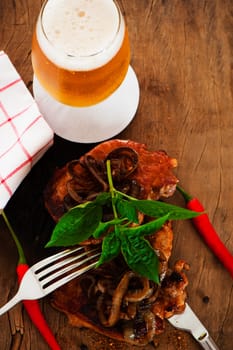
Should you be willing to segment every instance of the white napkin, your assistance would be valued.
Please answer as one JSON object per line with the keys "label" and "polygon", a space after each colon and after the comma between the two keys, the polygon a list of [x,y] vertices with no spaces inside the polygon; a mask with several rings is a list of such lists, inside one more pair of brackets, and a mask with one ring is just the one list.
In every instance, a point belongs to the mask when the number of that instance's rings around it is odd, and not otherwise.
{"label": "white napkin", "polygon": [[8,57],[3,51],[0,51],[0,209],[4,209],[8,201],[22,181],[29,172],[34,164],[41,158],[46,151],[53,143],[53,132],[40,113],[35,101]]}

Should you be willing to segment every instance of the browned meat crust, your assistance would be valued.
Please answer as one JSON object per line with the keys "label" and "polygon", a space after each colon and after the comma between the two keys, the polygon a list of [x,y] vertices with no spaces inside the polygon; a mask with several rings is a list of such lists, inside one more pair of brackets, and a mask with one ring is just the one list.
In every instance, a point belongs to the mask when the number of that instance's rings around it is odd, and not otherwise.
{"label": "browned meat crust", "polygon": [[168,270],[167,273],[159,287],[152,282],[135,274],[134,272],[128,270],[123,261],[118,259],[95,270],[77,279],[62,287],[53,294],[52,301],[53,306],[66,314],[71,325],[81,328],[89,328],[96,332],[117,340],[141,346],[145,345],[152,341],[161,333],[165,330],[165,319],[176,313],[182,312],[185,307],[186,293],[185,289],[188,283],[187,278],[183,270],[188,269],[188,265],[181,260],[177,262],[173,268]]}
{"label": "browned meat crust", "polygon": [[[176,159],[170,157],[163,151],[149,151],[146,146],[146,145],[132,141],[120,140],[115,140],[107,141],[100,144],[94,148],[80,159],[76,164],[72,162],[72,168],[76,173],[75,177],[79,176],[79,183],[81,178],[81,180],[86,182],[90,180],[91,172],[84,167],[85,160],[89,155],[99,162],[103,162],[112,151],[121,147],[130,148],[136,151],[138,158],[138,167],[128,176],[128,180],[140,189],[137,192],[137,198],[148,198],[156,200],[162,197],[169,197],[174,193],[178,180],[171,170],[178,165]],[[61,169],[57,169],[54,174],[45,191],[45,204],[49,212],[55,221],[56,221],[66,212],[69,199],[68,196],[68,188],[74,176],[70,170],[70,163],[69,163]],[[70,205],[74,205],[73,198]]]}
{"label": "browned meat crust", "polygon": [[[52,297],[52,305],[66,314],[71,324],[75,326],[88,328],[111,338],[142,346],[152,341],[154,337],[164,331],[164,320],[174,313],[182,312],[185,306],[186,294],[185,289],[188,283],[184,270],[188,270],[188,265],[182,260],[178,261],[171,270],[168,266],[172,250],[173,234],[171,222],[167,222],[159,231],[147,238],[158,256],[159,262],[160,286],[149,280],[136,274],[129,270],[121,256],[106,264],[65,285],[55,292]],[[56,222],[71,206],[95,196],[98,191],[104,191],[108,189],[105,179],[105,160],[110,157],[111,161],[114,186],[138,198],[157,200],[162,197],[170,197],[174,192],[178,181],[172,171],[177,164],[176,160],[170,157],[163,151],[151,152],[145,145],[131,141],[111,140],[99,145],[78,160],[69,163],[61,169],[57,170],[45,191],[45,205]],[[89,239],[87,249],[101,242]],[[141,221],[145,219],[142,214]],[[120,155],[121,160],[116,158]]]}

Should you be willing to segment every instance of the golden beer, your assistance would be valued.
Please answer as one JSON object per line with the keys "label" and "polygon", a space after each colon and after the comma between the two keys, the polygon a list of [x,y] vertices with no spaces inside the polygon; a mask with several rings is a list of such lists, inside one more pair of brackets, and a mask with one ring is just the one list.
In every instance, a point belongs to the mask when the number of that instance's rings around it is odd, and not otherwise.
{"label": "golden beer", "polygon": [[48,93],[61,103],[72,106],[90,106],[102,101],[112,94],[120,85],[124,79],[128,70],[130,59],[130,51],[128,33],[121,13],[116,3],[110,0],[47,0],[42,8],[33,37],[32,48],[32,64],[35,75],[40,83]]}

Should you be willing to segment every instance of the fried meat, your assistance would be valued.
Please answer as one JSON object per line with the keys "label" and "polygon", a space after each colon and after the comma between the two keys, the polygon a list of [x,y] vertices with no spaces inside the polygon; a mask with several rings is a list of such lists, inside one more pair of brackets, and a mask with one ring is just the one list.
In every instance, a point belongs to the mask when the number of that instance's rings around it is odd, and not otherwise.
{"label": "fried meat", "polygon": [[140,199],[151,199],[156,200],[162,197],[169,197],[174,193],[178,180],[172,171],[177,165],[176,159],[170,157],[163,151],[149,151],[145,145],[137,142],[121,140],[117,140],[105,141],[94,148],[79,159],[68,163],[62,168],[56,170],[53,177],[45,190],[45,204],[51,216],[56,221],[71,207],[80,202],[92,198],[98,192],[106,190],[108,186],[105,180],[106,176],[105,171],[105,160],[110,157],[115,167],[115,176],[114,183],[116,187],[119,186],[121,190],[125,191],[129,190],[130,194]]}
{"label": "fried meat", "polygon": [[[186,289],[188,282],[185,272],[189,266],[182,260],[177,261],[173,268],[169,268],[169,261],[172,251],[173,236],[172,223],[168,220],[158,232],[146,237],[158,256],[159,264],[160,285],[141,276],[130,270],[121,255],[63,286],[53,293],[52,300],[53,306],[66,314],[71,325],[88,328],[114,339],[142,346],[152,342],[157,335],[164,331],[165,319],[173,314],[184,311],[186,296]],[[119,190],[139,199],[146,199],[157,200],[163,197],[169,197],[174,193],[178,180],[173,173],[173,168],[177,166],[177,161],[169,156],[163,151],[151,152],[145,145],[131,141],[113,140],[100,144],[79,159],[70,162],[61,169],[56,170],[45,191],[45,204],[52,217],[56,222],[70,207],[94,198],[97,194],[108,190],[105,165],[107,159],[111,159],[111,168],[114,185]],[[89,239],[85,249],[90,249],[95,245],[101,244],[101,240]],[[141,214],[140,223],[151,219]]]}

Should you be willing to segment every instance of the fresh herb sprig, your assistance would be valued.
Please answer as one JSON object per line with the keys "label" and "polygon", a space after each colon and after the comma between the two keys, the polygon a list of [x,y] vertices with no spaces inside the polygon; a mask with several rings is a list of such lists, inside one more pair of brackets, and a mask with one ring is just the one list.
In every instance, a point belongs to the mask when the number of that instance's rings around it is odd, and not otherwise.
{"label": "fresh herb sprig", "polygon": [[[79,244],[92,236],[95,238],[103,237],[102,248],[102,252],[99,260],[97,266],[110,261],[116,257],[121,253],[129,267],[138,274],[159,283],[158,263],[158,257],[146,237],[147,236],[154,233],[160,229],[167,220],[180,220],[192,218],[200,215],[200,213],[169,204],[160,201],[146,200],[139,200],[124,193],[117,190],[114,186],[112,178],[110,160],[106,162],[109,187],[109,191],[99,194],[95,200],[83,203],[74,207],[64,214],[54,228],[51,238],[45,247],[58,246],[70,246]],[[111,208],[113,213],[113,219],[108,221],[103,221],[103,209],[107,207]],[[138,219],[138,212],[150,216],[152,220],[143,224],[139,224]]]}

